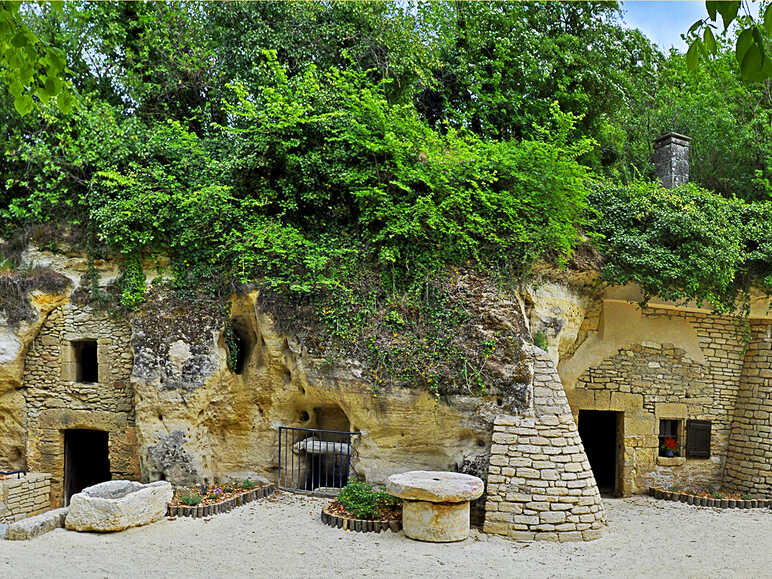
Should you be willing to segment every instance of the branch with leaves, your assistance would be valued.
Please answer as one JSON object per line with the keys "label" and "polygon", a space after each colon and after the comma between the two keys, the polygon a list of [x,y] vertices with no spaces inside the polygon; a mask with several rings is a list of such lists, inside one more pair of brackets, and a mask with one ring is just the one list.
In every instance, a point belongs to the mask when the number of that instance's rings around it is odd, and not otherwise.
{"label": "branch with leaves", "polygon": [[[62,112],[69,112],[72,106],[72,97],[63,78],[66,64],[63,51],[55,47],[46,45],[31,31],[21,19],[20,10],[22,3],[13,1],[0,1],[0,78],[6,83],[13,98],[16,111],[21,115],[29,113],[37,102],[47,103],[53,99]],[[59,2],[53,2],[50,6],[60,10],[63,5]]]}
{"label": "branch with leaves", "polygon": [[740,28],[735,49],[735,55],[740,67],[741,77],[746,82],[756,82],[766,80],[772,77],[772,57],[769,53],[764,35],[772,32],[772,4],[767,5],[763,11],[763,15],[754,16],[751,10],[752,2],[745,1],[705,1],[708,17],[695,22],[688,31],[689,47],[686,55],[688,67],[693,70],[699,66],[700,57],[707,59],[719,52],[714,32],[718,27],[718,18],[720,14],[724,32],[735,22]]}

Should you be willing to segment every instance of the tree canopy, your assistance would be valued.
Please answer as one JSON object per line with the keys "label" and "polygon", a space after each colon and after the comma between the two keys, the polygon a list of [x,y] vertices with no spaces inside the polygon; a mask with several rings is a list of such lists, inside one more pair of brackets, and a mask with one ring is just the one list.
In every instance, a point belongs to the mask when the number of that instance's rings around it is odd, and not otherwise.
{"label": "tree canopy", "polygon": [[[735,32],[710,29],[715,56],[695,72],[690,54],[662,53],[639,31],[623,27],[616,2],[395,2],[68,2],[61,6],[0,4],[0,54],[3,70],[24,69],[23,81],[0,84],[0,216],[6,239],[35,235],[54,246],[63,227],[92,255],[111,254],[124,264],[119,299],[127,309],[140,306],[146,290],[140,262],[160,252],[169,256],[176,288],[225,295],[242,282],[307,304],[338,339],[360,340],[367,327],[404,331],[412,316],[448,330],[448,293],[434,282],[463,267],[500,279],[519,279],[537,259],[567,264],[578,244],[593,244],[603,253],[605,278],[616,283],[636,281],[652,294],[704,300],[725,310],[748,285],[772,282],[772,252],[768,231],[772,167],[770,82],[745,82],[734,52]],[[693,136],[692,185],[669,193],[653,182],[651,141],[669,130]]]}

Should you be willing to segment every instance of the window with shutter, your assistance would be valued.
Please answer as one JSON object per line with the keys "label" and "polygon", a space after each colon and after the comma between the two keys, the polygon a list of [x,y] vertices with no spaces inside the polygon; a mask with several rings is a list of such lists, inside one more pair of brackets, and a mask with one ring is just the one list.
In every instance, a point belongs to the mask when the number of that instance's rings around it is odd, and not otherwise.
{"label": "window with shutter", "polygon": [[711,421],[693,420],[688,420],[686,431],[686,454],[687,458],[710,458]]}

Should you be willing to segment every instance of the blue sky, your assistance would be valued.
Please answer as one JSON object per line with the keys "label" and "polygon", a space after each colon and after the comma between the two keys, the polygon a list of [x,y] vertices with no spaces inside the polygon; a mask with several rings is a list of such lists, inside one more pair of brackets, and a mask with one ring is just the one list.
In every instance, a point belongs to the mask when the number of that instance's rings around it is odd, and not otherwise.
{"label": "blue sky", "polygon": [[638,28],[660,47],[664,52],[674,47],[681,51],[685,50],[685,45],[679,36],[685,33],[696,20],[707,16],[704,2],[699,0],[689,1],[672,1],[668,0],[654,1],[628,0],[622,2],[622,9],[625,23],[632,28]]}

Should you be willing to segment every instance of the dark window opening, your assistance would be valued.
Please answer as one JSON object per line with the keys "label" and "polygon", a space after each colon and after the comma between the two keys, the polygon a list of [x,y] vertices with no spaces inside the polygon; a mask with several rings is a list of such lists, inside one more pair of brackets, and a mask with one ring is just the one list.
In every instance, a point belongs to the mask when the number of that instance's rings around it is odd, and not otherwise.
{"label": "dark window opening", "polygon": [[95,383],[99,381],[97,347],[97,342],[93,340],[72,341],[76,366],[76,381],[82,383]]}
{"label": "dark window opening", "polygon": [[688,420],[686,427],[686,458],[710,458],[711,430],[711,422],[699,420]]}
{"label": "dark window opening", "polygon": [[74,429],[64,431],[64,448],[65,452],[64,477],[64,484],[65,506],[69,504],[71,497],[85,488],[111,479],[108,442],[108,433],[103,431]]}
{"label": "dark window opening", "polygon": [[229,349],[236,350],[228,353],[233,356],[230,369],[235,374],[239,375],[243,373],[249,358],[250,354],[255,347],[256,342],[256,338],[247,320],[243,317],[236,317],[231,320],[232,336],[232,340],[228,345]]}
{"label": "dark window opening", "polygon": [[659,425],[659,456],[666,457],[681,456],[680,424],[681,420],[669,419],[662,419]]}
{"label": "dark window opening", "polygon": [[238,332],[234,332],[234,336],[237,350],[234,371],[234,373],[238,374],[242,374],[247,356],[247,349],[245,341],[239,334]]}
{"label": "dark window opening", "polygon": [[602,494],[614,494],[617,489],[617,453],[618,413],[611,411],[580,410],[578,429],[587,457],[598,487]]}

